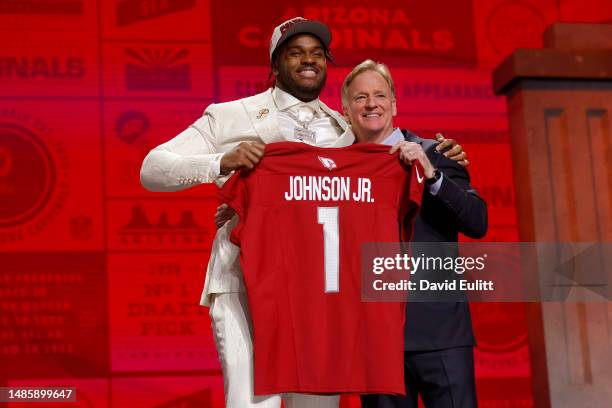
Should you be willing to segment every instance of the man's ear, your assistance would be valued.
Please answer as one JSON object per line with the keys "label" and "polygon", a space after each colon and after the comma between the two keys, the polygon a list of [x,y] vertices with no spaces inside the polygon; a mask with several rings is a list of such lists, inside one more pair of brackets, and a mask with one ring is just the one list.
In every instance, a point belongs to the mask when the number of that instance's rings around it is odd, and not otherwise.
{"label": "man's ear", "polygon": [[397,112],[396,99],[393,99],[392,102],[392,115],[394,118],[397,114]]}
{"label": "man's ear", "polygon": [[348,114],[348,109],[344,104],[342,107],[343,113],[345,120],[348,124],[350,124],[350,120]]}
{"label": "man's ear", "polygon": [[279,72],[279,60],[281,57],[281,55],[284,51],[284,46],[286,45],[282,44],[280,49],[277,49],[273,54],[271,63],[271,67],[272,71],[275,76],[278,76]]}

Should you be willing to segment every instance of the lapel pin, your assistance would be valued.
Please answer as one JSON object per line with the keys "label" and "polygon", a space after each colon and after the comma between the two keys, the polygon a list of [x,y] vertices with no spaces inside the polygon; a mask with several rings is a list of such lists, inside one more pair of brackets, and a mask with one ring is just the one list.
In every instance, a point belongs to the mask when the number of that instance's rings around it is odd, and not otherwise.
{"label": "lapel pin", "polygon": [[267,115],[269,113],[269,109],[267,108],[263,108],[258,111],[257,119],[260,119]]}

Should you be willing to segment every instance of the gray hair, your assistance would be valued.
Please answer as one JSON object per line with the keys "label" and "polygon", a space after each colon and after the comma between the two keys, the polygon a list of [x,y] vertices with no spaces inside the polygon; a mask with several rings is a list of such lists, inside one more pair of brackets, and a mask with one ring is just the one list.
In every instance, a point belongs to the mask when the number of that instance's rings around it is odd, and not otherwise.
{"label": "gray hair", "polygon": [[342,105],[347,107],[348,103],[348,88],[355,78],[359,75],[367,71],[371,71],[378,72],[384,79],[390,87],[392,99],[395,99],[395,91],[394,82],[388,67],[384,64],[368,59],[355,66],[351,72],[346,77],[342,85],[341,91]]}

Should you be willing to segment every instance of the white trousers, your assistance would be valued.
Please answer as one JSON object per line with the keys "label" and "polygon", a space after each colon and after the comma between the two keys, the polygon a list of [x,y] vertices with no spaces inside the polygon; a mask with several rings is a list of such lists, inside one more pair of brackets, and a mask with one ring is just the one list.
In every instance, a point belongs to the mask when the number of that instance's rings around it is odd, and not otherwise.
{"label": "white trousers", "polygon": [[[224,376],[225,400],[226,408],[281,408],[281,395],[254,396],[253,357],[251,320],[245,293],[225,293],[215,295],[210,310],[211,323],[216,345]],[[337,408],[339,404],[339,396],[324,396],[301,394],[284,394],[282,398],[286,408]]]}

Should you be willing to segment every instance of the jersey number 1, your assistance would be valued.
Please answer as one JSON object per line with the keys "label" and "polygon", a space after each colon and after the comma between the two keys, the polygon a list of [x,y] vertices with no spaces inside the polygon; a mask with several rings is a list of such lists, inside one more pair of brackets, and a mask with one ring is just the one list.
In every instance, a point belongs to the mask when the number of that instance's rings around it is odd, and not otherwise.
{"label": "jersey number 1", "polygon": [[325,293],[332,293],[339,292],[339,223],[338,225],[339,212],[338,207],[317,207],[318,223],[323,225],[324,245],[324,271]]}

